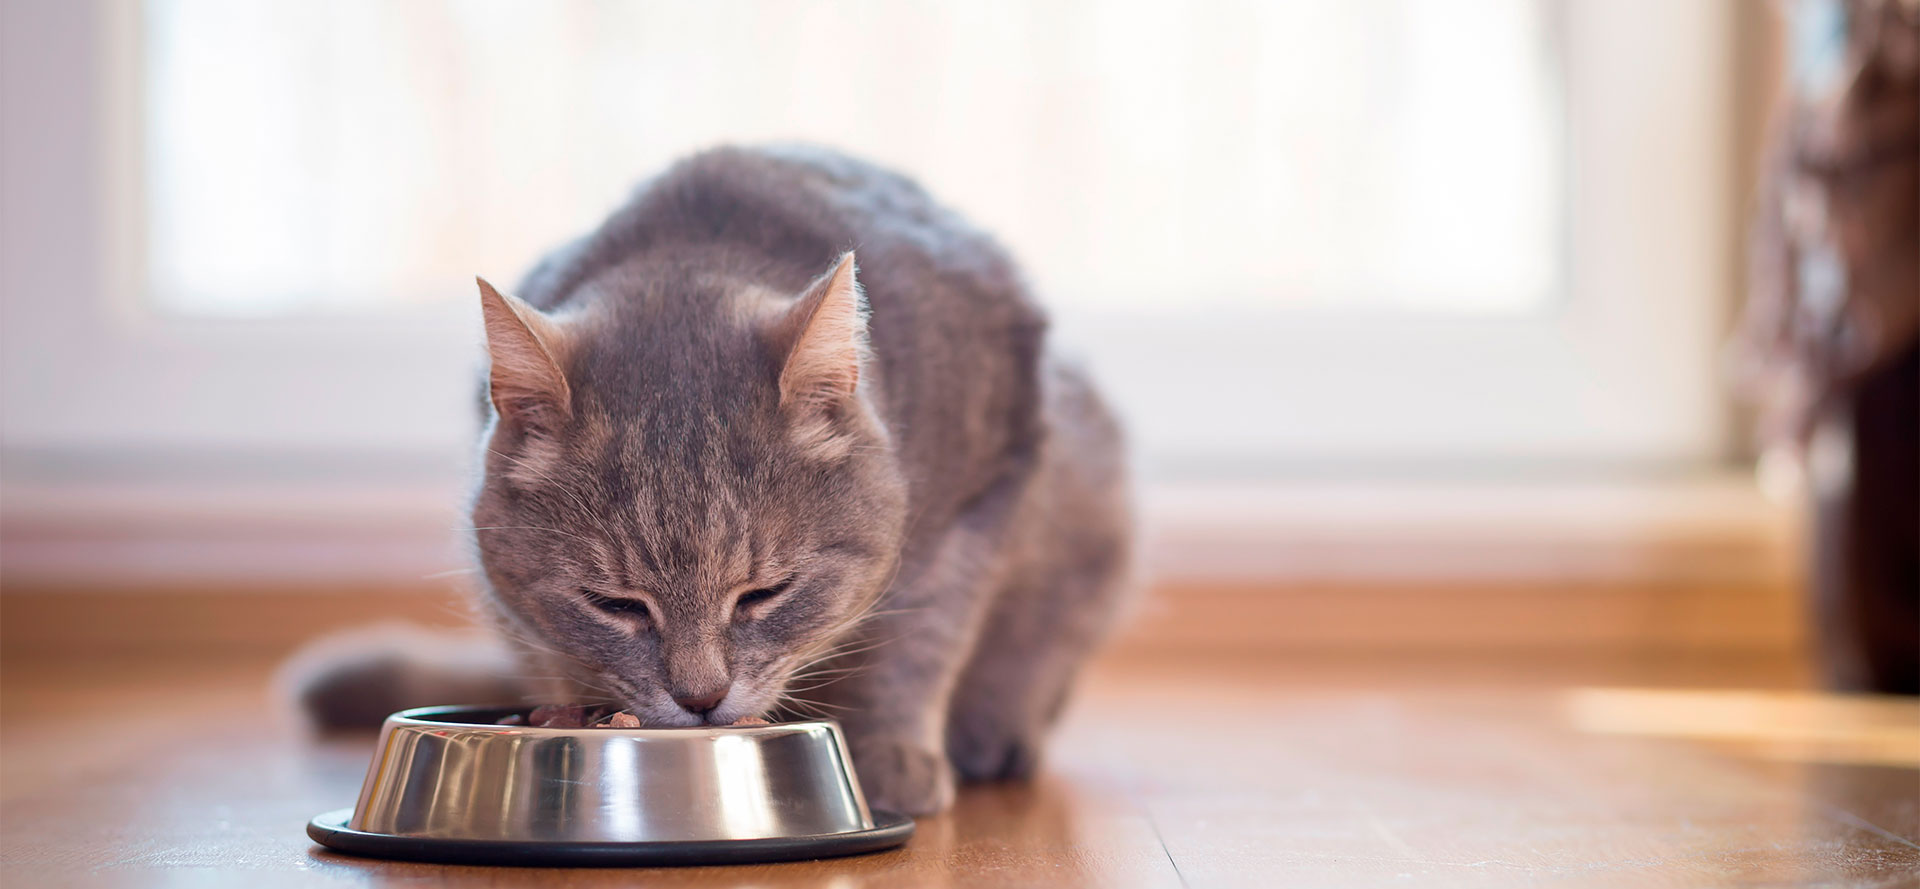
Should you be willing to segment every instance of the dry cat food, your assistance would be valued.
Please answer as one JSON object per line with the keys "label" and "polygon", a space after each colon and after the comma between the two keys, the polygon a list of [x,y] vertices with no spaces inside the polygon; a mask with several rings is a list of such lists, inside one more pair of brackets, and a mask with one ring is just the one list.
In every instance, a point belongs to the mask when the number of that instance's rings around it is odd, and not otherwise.
{"label": "dry cat food", "polygon": [[[546,728],[609,728],[632,729],[640,728],[644,725],[636,715],[625,711],[615,711],[604,705],[543,705],[524,715],[515,713],[501,718],[494,724],[512,726],[527,725]],[[766,719],[749,716],[735,721],[732,725],[746,727],[771,725]]]}

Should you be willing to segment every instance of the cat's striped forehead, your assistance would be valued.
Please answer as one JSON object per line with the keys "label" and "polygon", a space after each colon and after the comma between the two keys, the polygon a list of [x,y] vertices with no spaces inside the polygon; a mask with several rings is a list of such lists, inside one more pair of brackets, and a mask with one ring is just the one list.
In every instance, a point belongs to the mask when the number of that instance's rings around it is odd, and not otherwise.
{"label": "cat's striped forehead", "polygon": [[724,592],[751,575],[767,539],[777,529],[778,513],[764,501],[772,495],[769,456],[737,422],[707,411],[654,411],[619,416],[584,410],[573,435],[533,447],[516,459],[505,462],[503,483],[525,492],[529,507],[537,502],[548,518],[582,545],[573,559],[599,583],[613,590],[644,590],[653,595],[684,597]]}

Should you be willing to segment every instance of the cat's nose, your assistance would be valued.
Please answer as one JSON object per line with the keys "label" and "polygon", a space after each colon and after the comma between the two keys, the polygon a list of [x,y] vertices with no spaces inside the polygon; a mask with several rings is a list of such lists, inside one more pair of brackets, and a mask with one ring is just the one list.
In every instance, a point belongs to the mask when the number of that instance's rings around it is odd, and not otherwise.
{"label": "cat's nose", "polygon": [[690,693],[675,691],[672,695],[674,701],[687,710],[696,714],[703,714],[715,708],[725,697],[730,689],[730,685],[721,685],[707,691],[696,693]]}

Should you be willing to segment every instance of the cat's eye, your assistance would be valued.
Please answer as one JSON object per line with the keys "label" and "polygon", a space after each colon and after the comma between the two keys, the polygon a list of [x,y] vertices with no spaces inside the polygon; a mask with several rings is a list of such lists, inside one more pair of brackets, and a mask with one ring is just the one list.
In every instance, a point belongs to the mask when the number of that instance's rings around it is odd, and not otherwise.
{"label": "cat's eye", "polygon": [[791,581],[783,581],[775,586],[750,590],[741,594],[735,602],[736,613],[749,613],[754,607],[771,601],[786,591],[791,585]]}
{"label": "cat's eye", "polygon": [[598,610],[611,615],[645,620],[650,617],[650,612],[645,602],[635,599],[605,596],[583,588],[579,592],[583,599]]}

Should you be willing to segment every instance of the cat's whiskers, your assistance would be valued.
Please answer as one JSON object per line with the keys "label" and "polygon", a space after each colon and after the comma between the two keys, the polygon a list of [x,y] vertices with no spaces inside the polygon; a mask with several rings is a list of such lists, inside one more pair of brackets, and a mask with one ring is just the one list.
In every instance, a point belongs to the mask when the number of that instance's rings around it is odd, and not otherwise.
{"label": "cat's whiskers", "polygon": [[852,639],[812,655],[808,660],[793,669],[800,670],[836,658],[842,658],[864,653],[874,650],[899,640],[904,634],[879,639],[863,638]]}
{"label": "cat's whiskers", "polygon": [[443,603],[439,606],[439,612],[443,615],[456,618],[463,622],[478,625],[493,625],[489,619],[490,615],[478,607],[478,603],[470,596],[464,596],[455,601]]}
{"label": "cat's whiskers", "polygon": [[787,696],[795,698],[831,685],[840,680],[838,678],[799,686],[785,687],[782,692]]}
{"label": "cat's whiskers", "polygon": [[865,671],[871,667],[866,664],[845,666],[833,666],[793,673],[787,676],[788,680],[801,680],[825,677],[831,675],[850,675]]}
{"label": "cat's whiskers", "polygon": [[[877,586],[877,592],[862,602],[847,615],[819,634],[819,642],[805,646],[774,662],[768,674],[779,678],[772,683],[776,696],[786,696],[788,687],[803,672],[836,658],[859,653],[877,646],[850,652],[849,647],[864,641],[861,637],[849,635],[860,625],[877,617],[905,613],[913,609],[878,609],[903,569],[903,560],[895,559],[886,582]],[[857,671],[857,666],[849,669],[849,676]],[[822,686],[810,686],[808,691]]]}
{"label": "cat's whiskers", "polygon": [[833,713],[852,711],[851,707],[813,700],[801,699],[784,693],[776,697],[774,708],[817,718],[835,718]]}
{"label": "cat's whiskers", "polygon": [[498,525],[494,526],[476,526],[456,527],[451,530],[462,532],[475,532],[495,530],[526,530],[547,532],[575,538],[584,542],[592,543],[592,539],[567,531],[541,526],[519,525]]}
{"label": "cat's whiskers", "polygon": [[[780,678],[775,685],[779,698],[785,700],[800,700],[796,695],[818,690],[866,671],[872,666],[865,663],[837,665],[831,663],[834,659],[851,657],[896,641],[899,636],[877,639],[859,637],[845,639],[819,650],[803,651],[791,659],[796,663],[790,667],[780,663],[775,672]],[[875,612],[859,615],[850,622],[857,623],[878,614],[897,613],[913,609],[902,609],[891,612]],[[793,686],[795,682],[806,682],[811,679],[821,680],[798,687]],[[820,701],[808,701],[814,704],[833,706]],[[830,634],[827,639],[836,638]]]}
{"label": "cat's whiskers", "polygon": [[[610,679],[604,673],[581,661],[571,653],[560,650],[533,636],[522,628],[506,622],[500,622],[497,628],[499,632],[528,649],[551,656],[555,661],[550,665],[559,667],[560,675],[542,675],[529,672],[519,674],[518,678],[531,682],[552,682],[570,685],[573,690],[583,689],[604,696],[598,703],[626,705],[634,695],[606,686],[601,680]],[[528,697],[541,697],[537,694]]]}
{"label": "cat's whiskers", "polygon": [[[821,671],[815,671],[790,675],[782,678],[780,687],[786,691],[796,692],[816,690],[867,671],[867,664],[854,667],[837,668]],[[805,685],[796,687],[793,683],[809,683]]]}
{"label": "cat's whiskers", "polygon": [[[557,660],[563,669],[570,664],[578,668],[582,674],[602,675],[598,670],[581,661],[573,653],[561,650],[535,636],[517,623],[499,618],[500,613],[491,612],[496,619],[492,621],[495,631],[528,650],[548,655]],[[545,678],[557,681],[570,682],[576,686],[594,689],[610,695],[619,695],[618,690],[608,690],[593,680],[584,678],[580,674],[558,677],[523,677],[528,679]]]}

